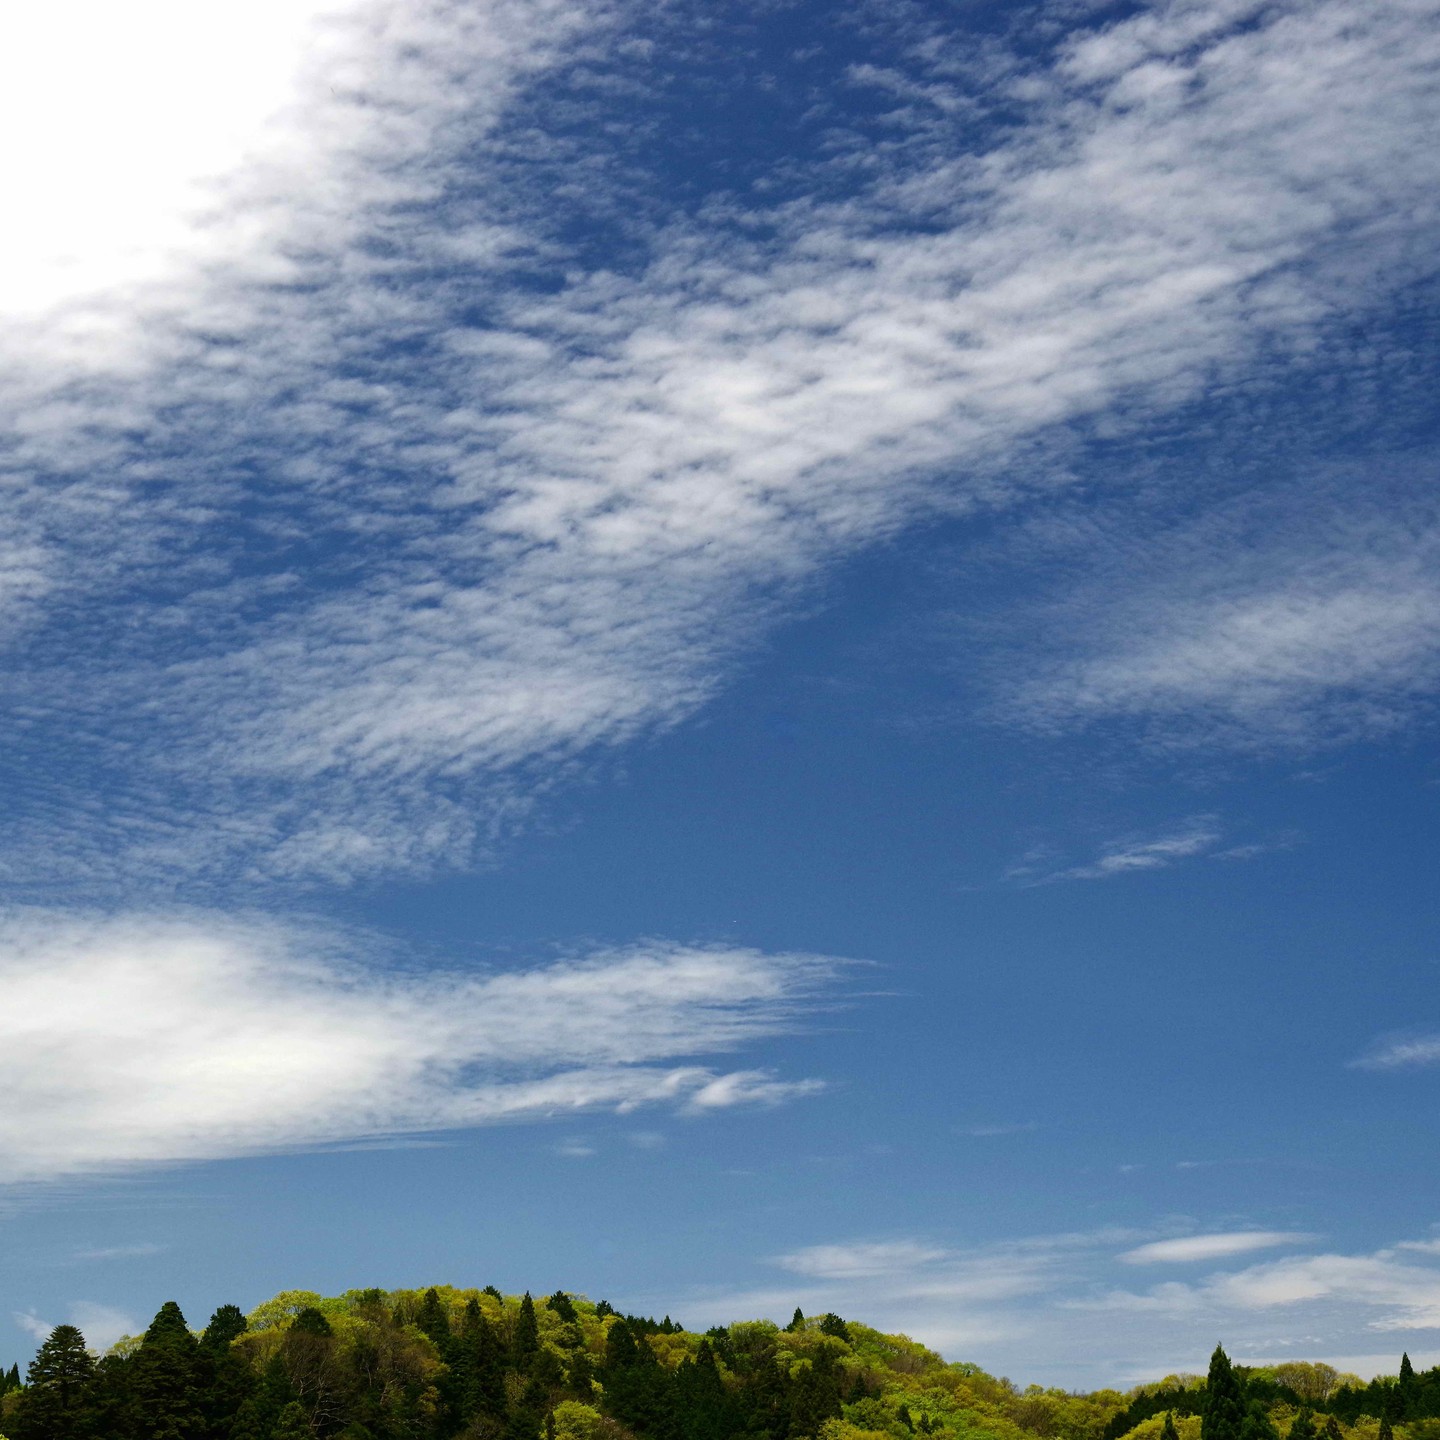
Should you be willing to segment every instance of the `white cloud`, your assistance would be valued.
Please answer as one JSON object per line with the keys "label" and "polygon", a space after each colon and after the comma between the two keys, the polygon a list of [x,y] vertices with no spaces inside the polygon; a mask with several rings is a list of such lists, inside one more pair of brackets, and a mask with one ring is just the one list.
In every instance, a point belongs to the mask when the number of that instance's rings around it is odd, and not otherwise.
{"label": "white cloud", "polygon": [[1354,1069],[1388,1070],[1422,1068],[1440,1064],[1440,1034],[1413,1034],[1402,1036],[1392,1036],[1381,1040],[1367,1052],[1349,1063]]}
{"label": "white cloud", "polygon": [[[138,1333],[143,1327],[126,1312],[93,1301],[77,1300],[69,1306],[69,1323],[78,1327],[84,1335],[88,1349],[96,1353],[102,1352],[124,1335]],[[43,1343],[55,1327],[54,1323],[42,1320],[32,1311],[11,1313],[17,1325],[39,1343]]]}
{"label": "white cloud", "polygon": [[1160,739],[1305,744],[1388,732],[1428,704],[1440,679],[1440,519],[1433,500],[1434,454],[1392,457],[1368,467],[1337,467],[1289,476],[1257,492],[1235,495],[1180,523],[1152,515],[1107,529],[1080,524],[1068,535],[1052,531],[1062,547],[1074,546],[1067,594],[1037,612],[1036,623],[1062,628],[1069,638],[1064,651],[1042,645],[1026,677],[1009,685],[1002,713],[1051,730],[1108,719],[1135,722]]}
{"label": "white cloud", "polygon": [[[949,1246],[915,1236],[807,1246],[770,1261],[794,1277],[793,1284],[696,1295],[686,1300],[686,1315],[719,1324],[758,1313],[785,1320],[798,1303],[807,1315],[830,1311],[912,1335],[955,1360],[973,1361],[996,1373],[1067,1388],[1136,1383],[1176,1372],[1202,1372],[1216,1339],[1247,1364],[1287,1359],[1322,1359],[1367,1374],[1396,1372],[1402,1348],[1414,1358],[1431,1350],[1440,1321],[1440,1268],[1425,1240],[1361,1255],[1315,1252],[1226,1270],[1222,1264],[1269,1244],[1302,1244],[1314,1237],[1288,1231],[1237,1231],[1147,1242],[1117,1255],[1116,1243],[1141,1239],[1140,1233],[1113,1229],[997,1241],[974,1247]],[[1133,1277],[1135,1262],[1213,1262],[1218,1268],[1192,1284],[1171,1280],[1136,1291],[1114,1282]]]}
{"label": "white cloud", "polygon": [[153,1242],[140,1242],[138,1243],[76,1250],[71,1257],[76,1262],[106,1261],[149,1257],[163,1252],[167,1246]]}
{"label": "white cloud", "polygon": [[705,1109],[784,1099],[818,1089],[814,1082],[777,1082],[750,1070],[724,1076],[692,1059],[730,1051],[792,1025],[835,966],[824,959],[731,949],[636,947],[519,972],[415,975],[352,963],[343,938],[204,916],[75,917],[21,914],[0,925],[0,979],[8,998],[0,1024],[0,1082],[11,1099],[0,1119],[0,1181],[42,1180],[130,1164],[224,1157],[293,1146],[658,1103]]}
{"label": "white cloud", "polygon": [[1005,879],[1033,885],[1072,880],[1096,880],[1166,868],[1181,860],[1213,853],[1223,834],[1212,817],[1195,817],[1180,830],[1148,839],[1130,837],[1110,843],[1093,862],[1049,871],[1039,863],[1043,856],[1033,855],[1006,871]]}
{"label": "white cloud", "polygon": [[1302,1232],[1266,1231],[1251,1230],[1194,1235],[1150,1242],[1123,1253],[1118,1258],[1130,1264],[1175,1263],[1192,1263],[1227,1258],[1261,1249],[1300,1244],[1314,1237]]}
{"label": "white cloud", "polygon": [[849,1279],[891,1274],[947,1259],[946,1250],[910,1240],[897,1241],[813,1246],[778,1258],[776,1263],[796,1273],[817,1278],[836,1278]]}
{"label": "white cloud", "polygon": [[32,1312],[12,1312],[14,1320],[18,1326],[37,1341],[42,1343],[48,1337],[55,1327],[53,1323],[42,1320]]}
{"label": "white cloud", "polygon": [[[1302,8],[1170,4],[1060,45],[1058,63],[1028,75],[1028,119],[982,156],[923,131],[891,148],[895,168],[843,200],[799,199],[763,210],[716,203],[700,222],[672,218],[635,239],[645,261],[606,271],[559,251],[522,167],[489,141],[512,103],[581,41],[581,16],[561,5],[425,6],[341,33],[378,99],[330,98],[324,56],[292,122],[309,156],[339,155],[318,186],[284,164],[235,173],[218,203],[241,215],[256,186],[274,223],[233,266],[206,269],[173,300],[135,301],[116,322],[155,336],[143,374],[69,384],[70,372],[32,366],[14,412],[20,476],[14,533],[48,538],[24,607],[36,626],[87,617],[87,663],[24,674],[22,744],[30,773],[108,773],[98,814],[53,780],[16,827],[13,876],[232,874],[330,879],[465,860],[587,749],[681,720],[702,705],[790,588],[939,503],[958,507],[1014,502],[1032,487],[996,468],[1018,443],[1058,423],[1102,414],[1131,426],[1233,375],[1305,349],[1333,314],[1368,314],[1423,261],[1404,249],[1435,182],[1432,6],[1388,0],[1357,10],[1334,0]],[[1418,574],[1403,604],[1378,583],[1223,598],[1197,638],[1179,616],[1169,632],[1049,678],[1027,703],[1052,716],[1270,694],[1310,686],[1317,644],[1359,692],[1430,686],[1430,592]],[[511,285],[518,264],[549,266],[564,283],[550,297]],[[815,195],[835,178],[827,160],[811,176]],[[286,283],[250,283],[269,264]]]}
{"label": "white cloud", "polygon": [[96,1302],[81,1300],[70,1305],[71,1322],[84,1333],[89,1349],[102,1352],[123,1336],[142,1333],[145,1325],[123,1310]]}

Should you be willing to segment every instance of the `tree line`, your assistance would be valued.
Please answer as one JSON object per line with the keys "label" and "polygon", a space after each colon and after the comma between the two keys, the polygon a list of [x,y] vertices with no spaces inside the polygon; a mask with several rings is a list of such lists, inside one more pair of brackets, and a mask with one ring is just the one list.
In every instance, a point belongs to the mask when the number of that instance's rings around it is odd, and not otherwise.
{"label": "tree line", "polygon": [[1366,1384],[1319,1366],[1248,1370],[1233,1365],[1218,1347],[1207,1377],[1177,1377],[1124,1394],[1111,1390],[1079,1394],[1033,1386],[1023,1390],[972,1365],[952,1364],[913,1341],[831,1315],[806,1318],[798,1309],[787,1326],[753,1320],[696,1334],[671,1320],[621,1314],[607,1304],[561,1291],[542,1299],[444,1286],[422,1290],[357,1290],[332,1298],[287,1291],[248,1314],[224,1304],[195,1332],[174,1302],[163,1305],[146,1331],[95,1356],[76,1326],[55,1327],[21,1378],[18,1365],[0,1373],[0,1440],[627,1440],[1230,1440],[1440,1440],[1440,1368],[1419,1376],[1404,1358],[1399,1377]]}

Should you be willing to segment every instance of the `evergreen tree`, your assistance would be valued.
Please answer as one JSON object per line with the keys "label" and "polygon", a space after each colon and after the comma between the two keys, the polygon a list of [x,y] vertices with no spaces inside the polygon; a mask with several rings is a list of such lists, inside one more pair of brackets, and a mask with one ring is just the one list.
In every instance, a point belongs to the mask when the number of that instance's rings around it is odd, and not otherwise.
{"label": "evergreen tree", "polygon": [[218,1307],[199,1340],[201,1389],[201,1407],[207,1421],[207,1434],[214,1440],[226,1436],[238,1412],[253,1388],[254,1380],[248,1358],[234,1343],[248,1328],[244,1314],[233,1303]]}
{"label": "evergreen tree", "polygon": [[447,1307],[440,1300],[436,1289],[432,1287],[425,1292],[416,1320],[417,1327],[433,1342],[444,1357],[451,1335],[451,1329]]}
{"label": "evergreen tree", "polygon": [[468,1311],[462,1338],[471,1358],[469,1386],[462,1400],[462,1411],[468,1415],[481,1415],[497,1420],[504,1416],[506,1405],[504,1349],[497,1333],[477,1307],[473,1316]]}
{"label": "evergreen tree", "polygon": [[785,1328],[787,1333],[791,1333],[800,1331],[804,1329],[805,1319],[801,1308],[797,1306],[790,1322]]}
{"label": "evergreen tree", "polygon": [[1240,1440],[1279,1440],[1278,1433],[1262,1404],[1257,1400],[1253,1400],[1248,1403],[1240,1429]]}
{"label": "evergreen tree", "polygon": [[203,1369],[199,1346],[176,1302],[165,1302],[151,1323],[133,1360],[129,1380],[136,1411],[144,1426],[145,1440],[203,1440],[207,1421],[202,1409]]}
{"label": "evergreen tree", "polygon": [[1381,1415],[1378,1434],[1378,1440],[1393,1440],[1393,1430],[1390,1419],[1388,1415]]}
{"label": "evergreen tree", "polygon": [[557,1290],[547,1301],[548,1308],[563,1322],[571,1324],[577,1323],[579,1318],[578,1313],[568,1295],[561,1290]]}
{"label": "evergreen tree", "polygon": [[527,1370],[539,1349],[538,1324],[534,1304],[530,1294],[527,1290],[522,1299],[519,1311],[513,1328],[511,1349],[514,1366],[522,1371]]}
{"label": "evergreen tree", "polygon": [[68,1440],[85,1435],[88,1429],[85,1405],[88,1390],[95,1371],[95,1361],[86,1348],[83,1333],[74,1325],[58,1325],[51,1331],[28,1368],[26,1385],[13,1425],[16,1440]]}
{"label": "evergreen tree", "polygon": [[847,1325],[838,1315],[831,1312],[824,1315],[820,1322],[819,1327],[822,1333],[849,1343],[852,1337]]}
{"label": "evergreen tree", "polygon": [[1166,1410],[1161,1435],[1161,1440],[1179,1440],[1178,1433],[1174,1421],[1172,1410]]}
{"label": "evergreen tree", "polygon": [[1301,1409],[1292,1424],[1288,1433],[1288,1440],[1317,1440],[1318,1431],[1312,1413],[1308,1406]]}
{"label": "evergreen tree", "polygon": [[1223,1348],[1218,1344],[1212,1355],[1208,1372],[1204,1405],[1202,1412],[1201,1440],[1241,1440],[1241,1431],[1247,1417],[1245,1402],[1241,1385]]}
{"label": "evergreen tree", "polygon": [[1335,1417],[1332,1415],[1327,1417],[1321,1433],[1324,1440],[1344,1440],[1343,1433]]}
{"label": "evergreen tree", "polygon": [[1396,1387],[1396,1408],[1395,1419],[1402,1420],[1413,1418],[1417,1409],[1416,1404],[1418,1386],[1413,1366],[1407,1352],[1402,1354],[1398,1380]]}

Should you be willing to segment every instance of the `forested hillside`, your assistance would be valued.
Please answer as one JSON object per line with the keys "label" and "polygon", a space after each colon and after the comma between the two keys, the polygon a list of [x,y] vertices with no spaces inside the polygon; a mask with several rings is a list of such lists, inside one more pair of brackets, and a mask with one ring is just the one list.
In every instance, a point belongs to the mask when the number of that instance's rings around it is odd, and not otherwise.
{"label": "forested hillside", "polygon": [[166,1303],[143,1336],[126,1338],[96,1358],[75,1326],[56,1327],[22,1377],[18,1366],[0,1374],[0,1429],[13,1440],[303,1440],[735,1440],[1017,1440],[1440,1440],[1440,1368],[1418,1375],[1403,1358],[1397,1376],[1365,1384],[1321,1364],[1245,1370],[1216,1349],[1208,1376],[1175,1376],[1132,1390],[1079,1394],[1016,1385],[966,1364],[950,1363],[909,1339],[834,1316],[795,1317],[787,1327],[756,1320],[696,1334],[673,1322],[618,1314],[609,1305],[560,1292],[540,1301],[445,1286],[422,1291],[355,1290],[337,1298],[287,1291],[245,1316],[235,1305],[220,1306],[202,1332],[192,1332],[176,1304]]}

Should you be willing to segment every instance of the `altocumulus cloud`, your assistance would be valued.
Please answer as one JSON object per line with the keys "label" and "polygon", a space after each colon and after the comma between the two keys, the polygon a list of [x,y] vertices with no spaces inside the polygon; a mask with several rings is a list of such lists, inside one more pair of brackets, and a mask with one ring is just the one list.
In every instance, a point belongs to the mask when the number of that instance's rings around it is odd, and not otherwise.
{"label": "altocumulus cloud", "polygon": [[[1436,189],[1434,5],[1171,3],[956,80],[909,52],[896,55],[960,114],[978,94],[1021,109],[987,147],[901,108],[886,166],[858,182],[854,155],[786,158],[789,197],[770,204],[719,198],[700,220],[647,203],[619,268],[566,248],[549,166],[569,160],[586,204],[613,212],[628,198],[594,147],[616,132],[602,92],[588,91],[589,142],[528,125],[519,166],[511,115],[622,59],[637,12],[518,3],[457,7],[433,3],[357,8],[304,73],[280,144],[216,184],[207,235],[226,236],[152,289],[70,305],[71,330],[109,337],[76,360],[18,335],[9,598],[19,633],[64,635],[81,658],[60,673],[29,646],[11,718],[25,783],[11,871],[121,876],[194,874],[327,880],[465,861],[577,757],[693,714],[797,584],[934,508],[1016,504],[1037,487],[999,465],[1027,437],[1100,413],[1131,426],[1198,395],[1218,373],[1253,376],[1294,362],[1336,317],[1368,314],[1429,261],[1409,248],[1416,211]],[[1308,692],[1317,646],[1361,689],[1432,686],[1431,591],[1419,582],[1407,611],[1324,577],[1300,601],[1253,595],[1218,608],[1197,647],[1186,630],[1058,673],[1024,702],[1049,716],[1169,704],[1177,694]],[[106,804],[76,807],[60,772],[84,772]],[[528,266],[554,272],[553,294],[516,281]]]}
{"label": "altocumulus cloud", "polygon": [[836,964],[811,956],[767,956],[740,949],[640,947],[508,973],[408,975],[347,960],[347,941],[261,922],[245,925],[208,916],[142,915],[89,918],[13,913],[0,924],[0,979],[8,998],[0,1024],[0,1079],[10,1100],[0,1121],[0,1182],[39,1181],[126,1165],[234,1156],[288,1147],[646,1104],[701,1109],[776,1102],[819,1089],[817,1081],[781,1081],[759,1070],[719,1073],[696,1058],[730,1051],[791,1025]]}

